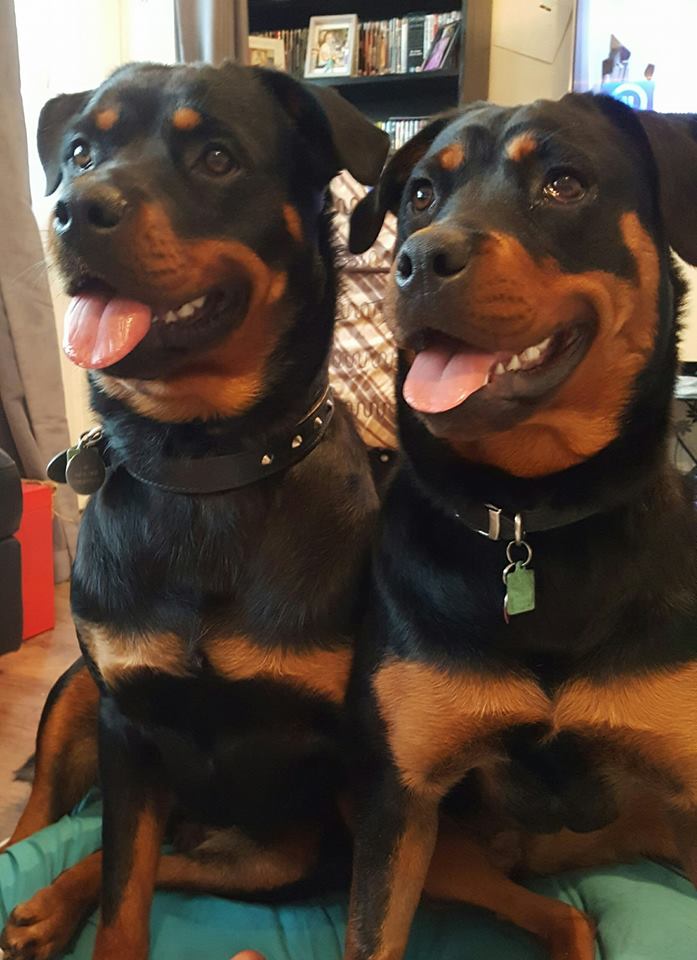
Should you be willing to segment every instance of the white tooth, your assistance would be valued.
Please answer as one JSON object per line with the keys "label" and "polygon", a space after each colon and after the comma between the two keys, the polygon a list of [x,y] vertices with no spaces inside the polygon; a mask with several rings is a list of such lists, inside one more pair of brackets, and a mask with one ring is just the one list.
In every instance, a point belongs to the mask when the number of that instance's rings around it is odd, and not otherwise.
{"label": "white tooth", "polygon": [[503,363],[502,362],[498,362],[496,366],[495,371],[496,375],[501,375],[505,373],[506,369]]}
{"label": "white tooth", "polygon": [[551,341],[551,337],[549,337],[537,345],[538,349],[542,353],[547,349]]}
{"label": "white tooth", "polygon": [[204,304],[207,297],[204,295],[192,301],[190,305],[194,307],[197,310],[201,308]]}
{"label": "white tooth", "polygon": [[507,369],[509,371],[516,371],[521,369],[521,363],[518,355],[514,355],[509,362]]}
{"label": "white tooth", "polygon": [[172,323],[177,321],[177,314],[173,311],[168,311],[166,315],[162,318],[166,324]]}
{"label": "white tooth", "polygon": [[186,303],[180,308],[176,311],[178,316],[183,319],[185,319],[191,316],[196,312],[196,308],[193,303]]}
{"label": "white tooth", "polygon": [[539,347],[534,346],[525,350],[522,355],[522,359],[527,363],[531,363],[540,359],[541,353]]}

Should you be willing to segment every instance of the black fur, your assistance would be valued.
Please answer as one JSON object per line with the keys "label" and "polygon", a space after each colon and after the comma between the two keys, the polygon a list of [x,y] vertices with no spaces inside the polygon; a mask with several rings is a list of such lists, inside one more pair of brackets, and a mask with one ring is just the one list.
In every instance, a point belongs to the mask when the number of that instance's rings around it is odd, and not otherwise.
{"label": "black fur", "polygon": [[[295,682],[264,677],[236,681],[217,672],[205,653],[216,640],[251,642],[264,654],[282,649],[299,655],[331,649],[350,654],[364,586],[367,548],[377,501],[366,452],[345,409],[340,404],[322,441],[302,462],[246,488],[212,495],[181,495],[139,482],[122,468],[113,469],[84,512],[70,595],[86,662],[100,690],[100,779],[105,798],[103,925],[115,923],[127,882],[138,858],[137,824],[145,811],[214,828],[235,826],[261,845],[273,845],[292,829],[309,825],[323,833],[321,850],[328,855],[327,837],[339,834],[336,795],[342,781],[339,704]],[[288,434],[313,404],[326,379],[337,292],[331,221],[325,190],[329,179],[345,166],[367,181],[376,179],[386,152],[386,138],[332,91],[315,91],[280,75],[228,64],[220,68],[134,65],[118,70],[98,91],[50,102],[42,113],[38,140],[50,187],[63,183],[59,201],[73,212],[76,227],[58,232],[57,251],[69,293],[85,293],[105,283],[121,295],[153,304],[149,276],[131,251],[132,229],[95,229],[89,213],[78,223],[84,203],[110,201],[115,189],[134,224],[147,203],[163,212],[176,238],[233,242],[287,279],[279,304],[286,326],[265,366],[261,391],[239,414],[176,422],[165,414],[154,420],[104,392],[102,375],[91,375],[92,405],[111,450],[135,465],[175,457],[200,458],[262,447],[265,435]],[[211,343],[181,330],[179,344],[161,334],[161,326],[105,372],[129,382],[159,380],[187,369]],[[92,637],[101,630],[138,650],[161,637],[184,647],[187,668],[180,677],[152,664],[105,677]],[[235,157],[240,174],[216,180],[200,173],[196,156],[220,143]],[[235,298],[219,341],[239,324],[252,284],[242,270],[228,279]],[[183,105],[199,112],[195,130],[177,130],[172,113]],[[89,142],[92,162],[82,170],[71,159],[77,137]],[[118,120],[104,131],[96,119],[103,108],[116,105]],[[337,872],[327,863],[315,865],[320,883]],[[282,214],[288,204],[298,215],[298,230]]]}
{"label": "black fur", "polygon": [[[697,521],[691,499],[667,459],[672,393],[676,372],[680,306],[686,290],[668,251],[671,238],[685,235],[684,223],[677,229],[675,204],[666,208],[658,181],[673,163],[696,190],[694,124],[657,117],[644,121],[622,105],[604,98],[568,97],[561,101],[507,109],[478,104],[435,122],[389,162],[380,185],[355,212],[352,244],[357,251],[369,243],[388,208],[399,214],[397,251],[414,232],[442,222],[466,232],[496,230],[516,237],[536,261],[550,254],[569,275],[597,269],[632,280],[637,270],[617,228],[623,212],[634,211],[657,249],[660,265],[657,332],[653,349],[637,378],[616,436],[594,456],[555,474],[526,477],[462,458],[401,396],[410,358],[401,349],[397,386],[402,462],[385,500],[375,554],[370,609],[355,665],[351,702],[360,731],[355,758],[364,793],[394,781],[397,768],[386,741],[389,718],[379,707],[372,679],[386,663],[409,661],[437,667],[444,675],[533,678],[550,697],[573,677],[599,682],[673,668],[697,660]],[[511,728],[496,744],[505,761],[498,771],[498,796],[507,817],[535,832],[556,832],[564,826],[579,832],[597,829],[614,820],[618,811],[610,784],[597,771],[594,745],[566,733],[551,742],[545,725]],[[471,531],[456,515],[463,500],[501,506],[509,516],[538,508],[594,510],[594,516],[571,525],[530,535],[537,586],[536,610],[503,622],[505,545]],[[382,797],[382,814],[376,810],[374,797],[359,808],[352,930],[359,944],[351,958],[377,956],[384,914],[374,907],[385,899],[383,872],[401,830],[406,803],[395,786]],[[565,217],[537,209],[524,179],[516,179],[501,153],[501,140],[532,129],[540,145],[535,161],[543,171],[570,165],[596,186],[592,202]],[[396,294],[394,324],[402,334],[430,326],[466,338],[468,318],[452,304],[440,309],[437,290],[432,297]],[[470,815],[479,805],[476,769],[444,801],[450,813]],[[424,177],[435,184],[437,202],[424,213],[412,209],[410,185]],[[680,153],[664,154],[655,135],[649,143],[642,123],[654,129],[684,130]],[[465,143],[465,160],[455,173],[439,167],[436,154],[450,143]],[[378,836],[392,838],[376,855]]]}

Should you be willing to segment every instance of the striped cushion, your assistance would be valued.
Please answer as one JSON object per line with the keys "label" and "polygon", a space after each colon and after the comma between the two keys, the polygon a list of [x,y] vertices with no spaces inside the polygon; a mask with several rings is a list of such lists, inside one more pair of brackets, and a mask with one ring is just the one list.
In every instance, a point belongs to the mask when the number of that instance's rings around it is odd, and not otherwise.
{"label": "striped cushion", "polygon": [[353,257],[347,249],[350,212],[366,191],[346,172],[332,181],[335,211],[335,223],[342,276],[342,292],[340,297],[333,353],[330,362],[330,377],[337,396],[347,404],[355,416],[358,428],[365,442],[373,446],[392,447],[396,445],[394,386],[396,354],[393,338],[382,317],[382,304],[396,237],[395,219],[390,214],[375,245],[363,255]]}

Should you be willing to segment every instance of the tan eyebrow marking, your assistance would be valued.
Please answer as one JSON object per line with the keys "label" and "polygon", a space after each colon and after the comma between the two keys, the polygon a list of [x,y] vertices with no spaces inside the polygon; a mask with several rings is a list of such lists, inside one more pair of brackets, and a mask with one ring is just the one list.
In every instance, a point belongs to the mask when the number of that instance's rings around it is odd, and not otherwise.
{"label": "tan eyebrow marking", "polygon": [[290,204],[287,203],[283,205],[283,216],[289,233],[298,243],[302,242],[303,234],[301,219],[297,210]]}
{"label": "tan eyebrow marking", "polygon": [[531,133],[523,133],[510,140],[506,146],[506,156],[512,161],[517,163],[521,162],[533,153],[538,149],[538,141]]}
{"label": "tan eyebrow marking", "polygon": [[437,160],[442,168],[449,171],[453,171],[463,164],[465,157],[465,152],[463,146],[458,143],[445,146],[437,155]]}
{"label": "tan eyebrow marking", "polygon": [[98,129],[105,132],[111,130],[119,120],[120,112],[118,108],[114,107],[98,110],[95,115],[95,122]]}
{"label": "tan eyebrow marking", "polygon": [[202,115],[196,110],[189,107],[181,107],[176,110],[172,117],[172,122],[175,128],[181,131],[186,131],[191,130],[198,126],[202,121]]}

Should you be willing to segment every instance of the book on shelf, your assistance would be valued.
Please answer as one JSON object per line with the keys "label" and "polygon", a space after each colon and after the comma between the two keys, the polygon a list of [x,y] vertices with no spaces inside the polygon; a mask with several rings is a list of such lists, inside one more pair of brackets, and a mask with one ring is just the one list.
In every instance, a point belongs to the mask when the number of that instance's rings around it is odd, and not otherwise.
{"label": "book on shelf", "polygon": [[[462,23],[460,10],[439,14],[413,14],[382,21],[367,21],[360,24],[359,53],[359,74],[365,76],[421,72],[429,59],[434,57],[434,47],[441,36],[445,47],[444,34],[447,30],[447,52],[451,61],[457,45],[455,38],[460,35],[456,28]],[[444,55],[441,59],[442,66],[434,69],[442,69],[447,59]]]}
{"label": "book on shelf", "polygon": [[[379,21],[367,21],[360,23],[358,51],[358,76],[397,75],[438,69],[455,68],[462,34],[461,11],[455,10],[450,12],[437,14],[416,14]],[[308,28],[288,30],[268,31],[256,35],[262,37],[282,39],[285,44],[287,73],[299,78],[303,78],[308,38]]]}
{"label": "book on shelf", "polygon": [[385,130],[390,137],[393,150],[397,150],[407,142],[421,130],[429,121],[430,117],[391,117],[384,121],[379,122],[378,126]]}

